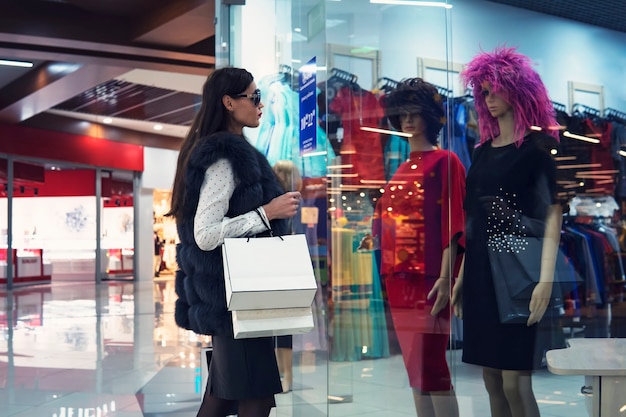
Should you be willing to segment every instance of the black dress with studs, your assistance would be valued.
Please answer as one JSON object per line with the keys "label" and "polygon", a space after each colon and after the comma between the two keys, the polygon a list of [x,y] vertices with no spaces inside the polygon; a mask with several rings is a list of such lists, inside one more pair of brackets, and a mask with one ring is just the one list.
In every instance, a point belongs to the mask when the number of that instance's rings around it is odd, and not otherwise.
{"label": "black dress with studs", "polygon": [[463,292],[463,362],[504,370],[531,370],[540,367],[545,350],[561,346],[562,342],[555,320],[556,312],[549,308],[540,323],[529,327],[525,324],[500,324],[488,252],[488,244],[496,235],[519,232],[520,222],[514,220],[524,216],[525,224],[532,223],[534,227],[533,234],[542,235],[549,205],[556,204],[556,166],[552,155],[558,148],[558,142],[551,136],[541,133],[530,133],[519,147],[515,144],[495,148],[489,140],[475,150],[466,183],[467,192],[464,205],[466,212],[466,251]]}

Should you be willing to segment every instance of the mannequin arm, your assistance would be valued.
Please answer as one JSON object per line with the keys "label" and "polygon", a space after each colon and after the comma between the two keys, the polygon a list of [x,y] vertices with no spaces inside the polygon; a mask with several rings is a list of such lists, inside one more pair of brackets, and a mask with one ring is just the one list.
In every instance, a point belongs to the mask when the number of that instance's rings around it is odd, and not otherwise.
{"label": "mannequin arm", "polygon": [[542,249],[540,279],[533,291],[529,305],[530,315],[526,325],[530,326],[540,321],[544,314],[550,301],[553,285],[556,258],[559,248],[561,224],[562,224],[562,209],[560,205],[556,204],[549,207],[547,216]]}
{"label": "mannequin arm", "polygon": [[450,243],[450,245],[443,250],[439,277],[435,282],[432,289],[427,295],[427,299],[431,299],[436,293],[436,299],[431,311],[431,315],[437,315],[445,306],[448,303],[450,294],[450,280],[453,270],[454,265],[452,263],[455,258],[456,260],[457,246],[457,238],[455,237]]}
{"label": "mannequin arm", "polygon": [[452,292],[451,303],[453,307],[456,316],[461,319],[463,318],[462,304],[463,300],[462,299],[463,283],[464,267],[465,255],[463,255],[458,277],[453,287]]}

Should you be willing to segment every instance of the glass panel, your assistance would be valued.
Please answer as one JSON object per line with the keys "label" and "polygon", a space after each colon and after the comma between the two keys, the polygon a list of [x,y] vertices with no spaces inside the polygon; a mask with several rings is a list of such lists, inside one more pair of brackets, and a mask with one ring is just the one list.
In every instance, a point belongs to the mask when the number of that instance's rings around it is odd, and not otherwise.
{"label": "glass panel", "polygon": [[175,220],[164,215],[170,210],[171,190],[153,190],[153,200],[154,222],[153,227],[155,243],[154,262],[154,268],[155,276],[168,275],[173,275],[177,268],[176,257],[176,245],[178,238]]}
{"label": "glass panel", "polygon": [[[435,316],[430,315],[434,299],[426,300],[439,276],[452,274],[453,264],[443,256],[443,248],[448,246],[449,222],[444,212],[453,202],[460,212],[460,201],[449,202],[449,153],[434,146],[451,144],[448,129],[441,129],[446,113],[451,67],[448,63],[448,35],[449,13],[443,2],[430,7],[416,2],[369,2],[345,1],[326,1],[327,71],[322,93],[324,105],[319,118],[333,150],[332,159],[329,152],[328,183],[330,248],[329,311],[329,416],[340,416],[347,407],[364,414],[415,415],[417,405],[421,416],[429,406],[432,413],[434,397],[441,415],[455,416],[456,398],[449,395],[452,385],[447,361],[456,353],[447,349],[450,325],[450,311],[445,301],[450,281],[441,280],[444,309]],[[400,81],[420,76],[430,82],[423,98],[418,88],[390,97],[390,93]],[[422,117],[408,123],[393,123],[393,114],[399,120],[405,113]],[[442,69],[424,71],[423,61],[442,63]],[[422,128],[427,122],[435,132],[427,135]],[[438,391],[436,397],[420,392]]]}
{"label": "glass panel", "polygon": [[133,183],[132,172],[118,171],[103,171],[101,180],[102,188],[102,224],[101,229],[102,271],[105,278],[113,279],[133,279],[134,235]]}
{"label": "glass panel", "polygon": [[[312,305],[315,328],[308,334],[277,338],[277,357],[286,395],[277,395],[276,415],[326,415],[328,390],[327,355],[328,310],[326,293],[328,280],[326,168],[328,152],[332,152],[325,133],[318,121],[318,105],[323,105],[318,96],[320,83],[326,78],[325,6],[325,1],[261,0],[247,3],[244,7],[233,7],[234,19],[231,26],[243,29],[232,42],[237,50],[230,64],[243,67],[251,71],[261,92],[264,105],[260,128],[246,129],[245,134],[254,146],[266,155],[271,165],[284,172],[289,171],[284,187],[302,192],[301,210],[292,221],[292,232],[306,235],[319,288]],[[258,30],[260,22],[266,28],[275,28],[274,32]]]}
{"label": "glass panel", "polygon": [[[516,382],[524,388],[520,399],[539,408],[525,415],[618,415],[623,409],[626,392],[622,390],[601,406],[600,395],[608,387],[579,368],[607,368],[612,373],[623,373],[623,364],[614,362],[600,364],[604,357],[622,357],[617,339],[625,336],[623,244],[624,227],[623,158],[620,154],[626,117],[626,98],[623,80],[623,66],[615,65],[614,56],[622,56],[626,34],[524,9],[482,0],[454,1],[452,62],[467,64],[482,51],[491,53],[499,46],[512,46],[531,61],[531,70],[511,69],[516,74],[515,83],[506,83],[506,77],[498,77],[516,119],[524,112],[526,116],[546,114],[546,110],[532,111],[541,96],[526,76],[534,70],[540,77],[556,115],[556,122],[550,126],[521,126],[530,132],[558,133],[560,144],[547,146],[552,158],[524,159],[524,147],[499,150],[506,163],[497,169],[491,146],[470,149],[474,156],[468,175],[467,261],[465,270],[463,360],[455,363],[456,373],[470,378],[460,378],[455,385],[462,409],[477,415],[489,415],[489,399],[477,365],[497,369],[520,369],[527,374]],[[518,252],[504,249],[502,255],[491,253],[487,242],[494,242],[493,233],[504,233],[501,226],[486,228],[489,211],[477,202],[488,195],[498,196],[508,209],[508,217],[518,219],[521,226],[542,225],[536,233],[541,238],[545,237],[546,205],[558,202],[562,207],[563,219],[554,230],[560,230],[560,250],[567,263],[557,264],[554,270],[539,258],[520,257],[522,264],[534,266],[533,279],[560,279],[564,276],[579,276],[583,281],[576,289],[553,287],[552,296],[559,294],[563,300],[553,300],[538,326],[500,324],[498,306],[512,303],[497,303],[495,288],[498,283],[511,283],[518,264],[507,263],[505,272],[498,273],[497,266],[505,256]],[[461,95],[454,104],[463,105],[465,114],[455,113],[455,138],[471,139],[479,143],[479,128],[489,126],[493,116],[486,111],[486,98]],[[537,200],[537,179],[543,175],[550,180],[552,195],[543,202]],[[502,386],[499,371],[491,371],[492,393]],[[491,139],[503,125],[494,122],[494,135],[484,129],[484,142]],[[520,373],[506,372],[504,381],[508,382]],[[514,235],[525,245],[532,238]],[[530,305],[530,293],[523,298],[523,305]],[[514,409],[514,403],[492,394]],[[582,385],[589,387],[583,391],[594,395],[580,395]],[[573,355],[580,359],[573,361],[563,360]],[[520,193],[509,191],[517,185],[519,189]],[[527,135],[527,142],[539,137]],[[549,139],[537,139],[547,145]]]}
{"label": "glass panel", "polygon": [[[415,407],[411,389],[404,389],[400,398],[397,387],[410,388],[407,371],[394,371],[390,390],[373,396],[391,369],[404,369],[403,361],[385,286],[387,278],[380,275],[380,252],[372,226],[374,214],[383,189],[410,152],[408,142],[391,132],[380,100],[400,79],[418,76],[420,58],[447,63],[449,14],[444,7],[417,7],[348,0],[344,1],[258,1],[237,9],[236,27],[243,27],[241,37],[233,43],[241,47],[231,63],[252,70],[263,93],[265,108],[261,127],[245,133],[254,145],[266,154],[272,165],[285,158],[294,163],[303,179],[303,206],[297,231],[307,235],[320,288],[313,306],[317,327],[307,335],[293,337],[293,390],[290,398],[278,397],[277,415],[289,408],[297,415],[341,415],[347,408],[375,414],[383,408],[390,412],[413,414]],[[446,75],[433,81],[441,113],[437,123],[445,117],[443,102],[450,88]],[[438,335],[440,364],[445,367],[449,322],[444,318]],[[252,19],[277,27],[275,34],[252,30]],[[412,330],[404,331],[406,357],[420,358],[411,347]],[[420,374],[423,363],[420,359],[418,364],[409,364]],[[454,407],[454,401],[444,398],[445,407]],[[419,288],[418,300],[426,296],[424,289]],[[380,403],[390,396],[399,401]],[[315,85],[314,95],[306,89]],[[447,231],[447,222],[440,229]]]}
{"label": "glass panel", "polygon": [[8,165],[9,161],[5,158],[0,158],[0,286],[5,286],[8,282],[8,258],[7,254],[8,250],[8,191],[9,187],[8,180]]}
{"label": "glass panel", "polygon": [[69,166],[53,165],[45,165],[40,163],[16,160],[15,166],[13,225],[13,242],[17,257],[15,283],[50,282],[53,276],[55,280],[93,280],[95,276],[95,240],[96,210],[94,194],[95,186],[94,170],[76,170]]}

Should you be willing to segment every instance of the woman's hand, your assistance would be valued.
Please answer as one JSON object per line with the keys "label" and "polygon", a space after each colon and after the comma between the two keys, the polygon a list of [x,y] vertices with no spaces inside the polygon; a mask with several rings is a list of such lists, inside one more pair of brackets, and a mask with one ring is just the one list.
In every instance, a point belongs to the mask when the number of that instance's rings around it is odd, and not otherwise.
{"label": "woman's hand", "polygon": [[437,314],[445,307],[449,300],[450,290],[450,282],[449,278],[443,277],[439,277],[435,282],[430,292],[428,294],[426,298],[430,300],[436,293],[436,299],[434,304],[431,310],[431,315],[434,316]]}
{"label": "woman's hand", "polygon": [[263,206],[265,213],[269,220],[289,218],[295,216],[301,199],[301,194],[297,191],[292,191],[284,194],[273,199],[267,204]]}
{"label": "woman's hand", "polygon": [[540,321],[545,313],[549,304],[552,292],[553,282],[539,282],[535,287],[532,293],[529,306],[530,314],[529,318],[527,322],[527,326],[530,326]]}

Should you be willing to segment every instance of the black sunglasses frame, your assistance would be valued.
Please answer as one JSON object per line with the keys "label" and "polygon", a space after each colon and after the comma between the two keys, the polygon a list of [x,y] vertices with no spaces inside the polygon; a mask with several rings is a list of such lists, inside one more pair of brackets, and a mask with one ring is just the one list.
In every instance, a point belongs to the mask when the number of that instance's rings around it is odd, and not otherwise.
{"label": "black sunglasses frame", "polygon": [[253,93],[249,94],[239,94],[233,95],[233,97],[238,98],[247,98],[251,99],[255,107],[259,106],[261,102],[261,93],[260,89],[256,89]]}

